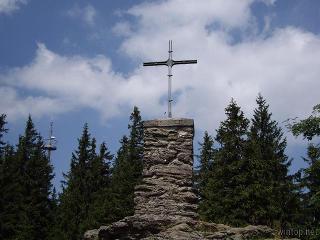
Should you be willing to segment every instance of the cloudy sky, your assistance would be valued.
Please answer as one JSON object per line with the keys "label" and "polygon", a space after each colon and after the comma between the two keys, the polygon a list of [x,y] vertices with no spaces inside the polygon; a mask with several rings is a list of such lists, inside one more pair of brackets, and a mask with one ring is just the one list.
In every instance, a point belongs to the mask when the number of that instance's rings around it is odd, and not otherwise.
{"label": "cloudy sky", "polygon": [[[125,0],[110,1],[94,0],[90,1],[78,0],[63,1],[35,0],[0,0],[0,113],[6,113],[10,131],[6,139],[12,143],[17,143],[18,135],[22,133],[27,116],[31,114],[39,131],[46,137],[50,120],[54,122],[54,131],[58,141],[58,148],[52,159],[56,174],[55,185],[59,185],[62,171],[68,170],[71,153],[77,145],[76,138],[80,136],[84,122],[88,122],[91,133],[100,141],[106,141],[113,153],[117,151],[118,142],[122,135],[127,133],[128,117],[134,105],[139,107],[144,119],[165,118],[167,86],[166,67],[142,67],[142,61],[166,60],[168,55],[168,40],[173,39],[174,59],[198,59],[198,65],[180,65],[174,67],[173,85],[174,95],[173,116],[194,118],[196,131],[195,143],[200,140],[204,130],[214,135],[220,121],[224,120],[224,109],[233,97],[250,119],[256,103],[255,99],[259,92],[267,99],[274,118],[283,126],[283,121],[290,117],[305,117],[311,112],[312,106],[319,103],[320,75],[320,2],[316,0],[176,0],[139,0],[135,1]],[[285,130],[288,141],[287,155],[294,158],[292,172],[305,164],[301,159],[307,143],[301,139],[295,139]]]}

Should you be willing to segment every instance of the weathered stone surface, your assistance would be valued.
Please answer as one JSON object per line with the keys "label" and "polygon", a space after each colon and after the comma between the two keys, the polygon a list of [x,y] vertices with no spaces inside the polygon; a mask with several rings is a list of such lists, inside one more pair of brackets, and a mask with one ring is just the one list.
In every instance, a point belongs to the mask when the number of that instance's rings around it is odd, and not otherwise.
{"label": "weathered stone surface", "polygon": [[144,122],[144,161],[143,180],[141,184],[135,188],[135,215],[140,215],[157,214],[162,215],[162,218],[170,218],[171,223],[172,217],[179,219],[179,217],[194,219],[197,217],[196,211],[197,207],[197,197],[194,193],[192,188],[193,146],[193,120],[189,119],[169,119],[165,120],[153,120]]}
{"label": "weathered stone surface", "polygon": [[[234,228],[221,224],[208,223],[199,221],[182,219],[170,218],[149,214],[150,215],[132,216],[128,217],[107,227],[101,227],[97,230],[92,231],[88,231],[85,236],[85,239],[102,239],[106,240],[125,239],[164,240],[183,240],[187,239],[192,240],[233,240],[256,239],[264,239],[273,238],[274,234],[273,230],[265,226],[248,226],[244,228]],[[179,221],[181,223],[174,224]],[[92,235],[93,232],[96,235]]]}
{"label": "weathered stone surface", "polygon": [[160,240],[171,240],[175,239],[180,240],[184,239],[199,240],[219,240],[223,239],[230,240],[256,239],[265,239],[269,237],[273,237],[274,235],[273,231],[269,228],[265,226],[248,226],[244,228],[234,228],[221,224],[208,223],[197,221],[192,222],[188,222],[179,224],[169,228],[157,234],[144,238],[144,240],[151,240],[155,239]]}
{"label": "weathered stone surface", "polygon": [[86,231],[84,235],[84,239],[89,240],[97,240],[99,239],[98,235],[99,233],[99,229],[93,229],[95,230],[90,230]]}
{"label": "weathered stone surface", "polygon": [[143,239],[148,240],[157,239],[161,240],[170,239],[188,239],[192,240],[227,239],[234,240],[258,238],[262,239],[275,236],[273,232],[270,228],[263,226],[248,226],[244,228],[233,228],[222,224],[218,224],[202,222],[197,220],[197,203],[198,199],[192,187],[193,165],[193,142],[194,128],[192,119],[169,119],[165,120],[144,121],[144,160],[143,179],[140,185],[135,187],[135,214],[125,218],[108,226],[103,226],[96,230],[87,231],[84,238],[88,240],[104,239],[102,240],[117,239]]}
{"label": "weathered stone surface", "polygon": [[193,119],[177,118],[174,118],[170,119],[161,119],[144,121],[144,126],[145,128],[154,127],[171,127],[178,126],[178,127],[182,126],[187,127],[192,127],[193,129],[194,124]]}

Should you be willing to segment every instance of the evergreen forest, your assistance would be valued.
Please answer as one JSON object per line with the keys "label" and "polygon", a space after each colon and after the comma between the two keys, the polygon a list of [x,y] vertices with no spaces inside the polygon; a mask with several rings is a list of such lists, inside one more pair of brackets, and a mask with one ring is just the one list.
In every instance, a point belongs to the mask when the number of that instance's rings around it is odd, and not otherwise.
{"label": "evergreen forest", "polygon": [[[278,230],[279,236],[285,236],[285,229],[311,229],[320,233],[320,146],[318,141],[320,134],[320,104],[314,107],[308,118],[300,120],[288,120],[286,129],[282,129],[278,122],[274,120],[267,101],[259,94],[256,99],[256,107],[252,115],[247,117],[233,98],[225,109],[225,117],[217,129],[209,129],[205,131],[200,142],[195,145],[198,150],[195,156],[194,185],[199,196],[199,215],[202,220],[234,226],[259,225],[266,225]],[[128,134],[120,138],[120,146],[116,153],[111,153],[107,142],[98,143],[90,131],[88,124],[84,124],[82,131],[79,135],[77,148],[70,154],[70,166],[58,190],[53,187],[54,169],[44,148],[44,140],[37,130],[30,115],[27,119],[24,132],[20,136],[16,145],[6,142],[7,122],[5,112],[0,117],[0,240],[80,240],[86,230],[111,223],[133,214],[134,208],[134,188],[141,180],[143,164],[143,121],[138,107],[134,107],[129,117]],[[290,173],[292,158],[286,155],[287,143],[285,133],[301,136],[306,140],[306,157],[297,160],[306,162],[309,166],[294,173]],[[301,236],[302,239],[317,239],[316,236]],[[212,136],[207,133],[215,131],[216,135]]]}

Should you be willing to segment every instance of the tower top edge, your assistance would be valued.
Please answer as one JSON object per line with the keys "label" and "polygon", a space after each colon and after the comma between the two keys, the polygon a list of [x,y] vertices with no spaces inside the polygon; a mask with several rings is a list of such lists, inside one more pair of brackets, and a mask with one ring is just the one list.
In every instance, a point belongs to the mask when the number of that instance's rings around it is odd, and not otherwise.
{"label": "tower top edge", "polygon": [[193,119],[181,118],[171,118],[167,119],[157,119],[144,121],[143,124],[144,128],[153,127],[194,127],[194,121]]}

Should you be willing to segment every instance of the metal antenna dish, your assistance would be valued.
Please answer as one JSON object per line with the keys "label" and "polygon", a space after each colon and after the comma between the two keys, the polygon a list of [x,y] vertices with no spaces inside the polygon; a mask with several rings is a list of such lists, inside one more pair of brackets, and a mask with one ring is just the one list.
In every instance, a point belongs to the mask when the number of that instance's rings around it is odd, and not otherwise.
{"label": "metal antenna dish", "polygon": [[48,151],[48,156],[50,162],[51,152],[52,151],[54,151],[58,148],[56,147],[57,141],[56,139],[53,135],[52,137],[53,129],[53,122],[50,123],[49,138],[44,140],[46,141],[43,148]]}

